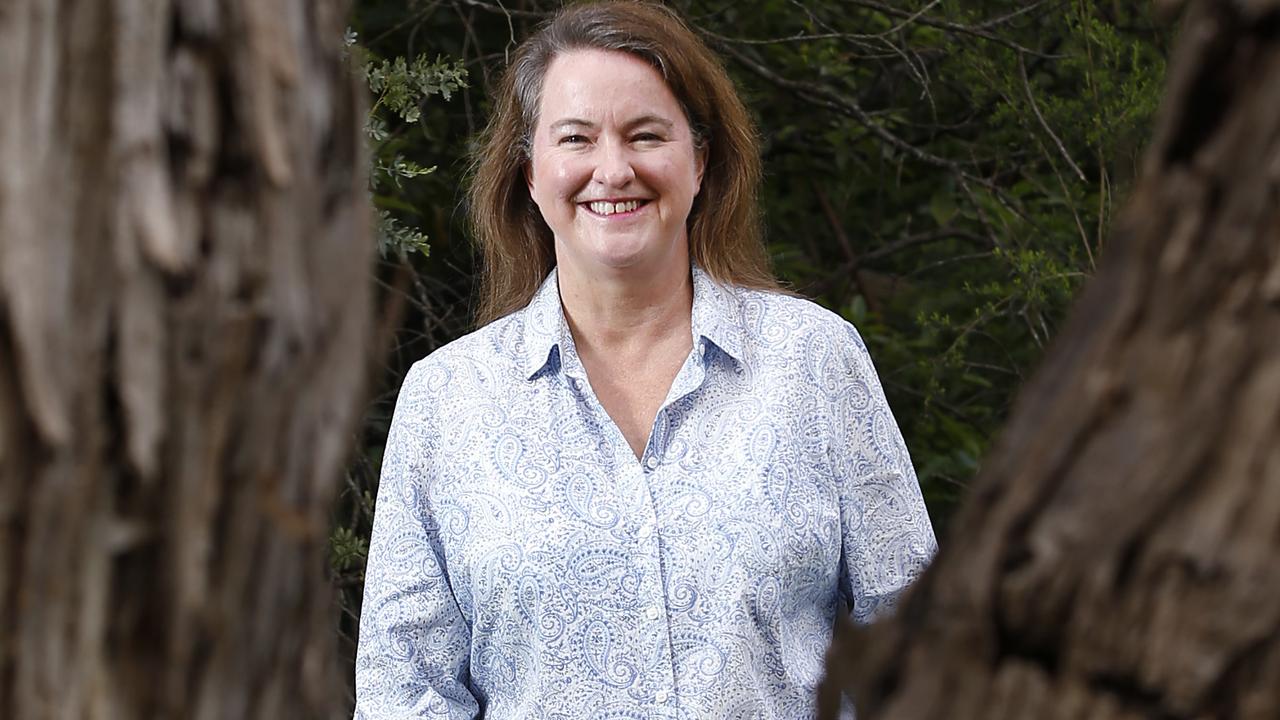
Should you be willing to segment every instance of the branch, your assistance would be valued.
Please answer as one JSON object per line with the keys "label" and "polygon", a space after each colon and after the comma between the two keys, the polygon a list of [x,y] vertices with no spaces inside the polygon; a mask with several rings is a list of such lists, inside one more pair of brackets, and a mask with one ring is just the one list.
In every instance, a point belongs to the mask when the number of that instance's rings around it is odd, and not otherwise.
{"label": "branch", "polygon": [[1050,3],[1059,3],[1063,0],[1040,0],[1016,11],[976,26],[966,25],[943,20],[939,20],[870,0],[849,0],[850,4],[873,10],[890,17],[906,18],[923,25],[969,35],[1001,45],[1019,52],[1050,59],[1059,59],[1067,56],[1044,54],[990,32],[986,29],[1009,21],[1013,18],[1032,11]]}
{"label": "branch", "polygon": [[1030,105],[1041,126],[1052,139],[1056,145],[1064,159],[1082,182],[1088,182],[1087,177],[1070,156],[1064,144],[1051,128],[1042,114],[1035,100],[1026,70],[1023,56],[1019,53],[1018,62],[1022,83]]}
{"label": "branch", "polygon": [[512,18],[518,17],[541,20],[555,14],[551,11],[540,11],[516,9],[509,9],[502,5],[500,0],[493,3],[485,2],[481,0],[454,0],[459,4],[484,10],[491,13],[501,14],[507,17],[509,24]]}
{"label": "branch", "polygon": [[932,154],[905,141],[872,119],[871,115],[855,100],[818,85],[792,80],[781,76],[737,49],[724,43],[713,33],[706,33],[727,53],[736,59],[756,75],[792,92],[803,99],[852,117],[882,141],[914,159],[936,167],[944,168],[961,177],[993,191],[1000,191],[988,180],[971,174],[957,162]]}
{"label": "branch", "polygon": [[848,260],[847,271],[852,273],[854,283],[858,292],[864,299],[869,310],[877,315],[881,314],[880,301],[870,293],[865,283],[858,255],[854,251],[842,224],[839,218],[826,195],[817,182],[813,180],[811,184],[822,210]]}

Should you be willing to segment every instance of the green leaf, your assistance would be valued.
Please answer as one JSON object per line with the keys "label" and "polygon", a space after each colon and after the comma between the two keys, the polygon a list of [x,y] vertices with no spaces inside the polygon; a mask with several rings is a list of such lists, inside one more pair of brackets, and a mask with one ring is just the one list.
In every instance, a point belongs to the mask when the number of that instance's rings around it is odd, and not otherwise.
{"label": "green leaf", "polygon": [[934,194],[930,201],[929,210],[932,217],[938,226],[947,226],[959,211],[953,193],[944,190]]}

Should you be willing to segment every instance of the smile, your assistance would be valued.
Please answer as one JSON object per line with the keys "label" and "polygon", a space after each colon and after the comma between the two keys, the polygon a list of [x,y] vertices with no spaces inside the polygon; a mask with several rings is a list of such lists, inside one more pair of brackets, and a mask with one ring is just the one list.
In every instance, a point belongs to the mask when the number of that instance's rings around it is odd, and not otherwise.
{"label": "smile", "polygon": [[629,214],[648,204],[649,200],[629,200],[620,202],[602,201],[596,201],[582,204],[586,207],[594,214],[602,216],[608,216],[622,214]]}

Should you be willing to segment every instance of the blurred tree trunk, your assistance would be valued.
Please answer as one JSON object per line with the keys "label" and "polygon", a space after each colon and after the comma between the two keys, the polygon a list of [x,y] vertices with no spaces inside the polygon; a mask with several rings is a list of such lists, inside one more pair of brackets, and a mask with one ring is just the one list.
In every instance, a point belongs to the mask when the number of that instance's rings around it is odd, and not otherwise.
{"label": "blurred tree trunk", "polygon": [[933,567],[889,623],[841,636],[832,653],[833,677],[857,698],[860,720],[942,718],[1280,718],[1280,327],[1280,1],[1194,2],[1184,17],[1161,117],[1138,184],[1106,258],[1042,368],[1023,393],[998,448],[994,450]]}
{"label": "blurred tree trunk", "polygon": [[370,300],[367,287],[371,247],[361,135],[364,102],[343,55],[346,3],[339,0],[8,0],[0,4],[0,624],[0,718],[304,718],[331,716],[343,684],[336,673],[332,597],[325,575],[328,511],[360,403]]}
{"label": "blurred tree trunk", "polygon": [[1048,358],[1021,397],[1000,445],[993,451],[936,562],[892,621],[843,634],[832,653],[832,676],[856,697],[861,720],[992,717],[1107,719],[1111,717],[1280,717],[1280,392],[1280,0],[1195,2],[1184,16],[1162,115],[1135,192],[1103,264]]}

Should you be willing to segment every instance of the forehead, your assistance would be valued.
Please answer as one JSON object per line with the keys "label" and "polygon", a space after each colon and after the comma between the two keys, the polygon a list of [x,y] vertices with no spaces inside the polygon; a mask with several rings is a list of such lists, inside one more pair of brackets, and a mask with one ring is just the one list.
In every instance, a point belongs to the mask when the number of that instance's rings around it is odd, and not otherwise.
{"label": "forehead", "polygon": [[539,113],[539,125],[546,126],[567,117],[577,117],[595,122],[607,119],[626,120],[629,116],[656,115],[677,124],[685,119],[679,103],[658,70],[641,58],[624,52],[583,49],[561,53],[552,60],[544,77]]}

